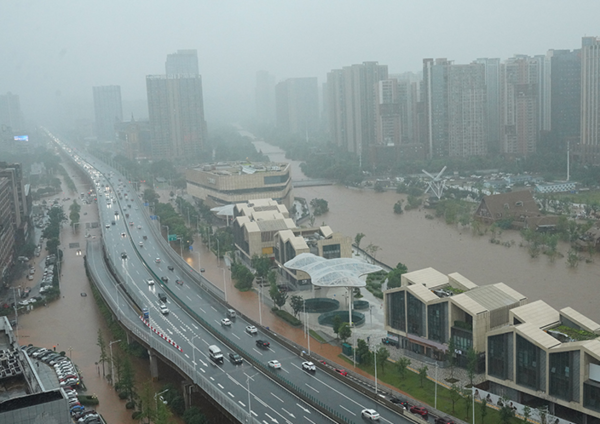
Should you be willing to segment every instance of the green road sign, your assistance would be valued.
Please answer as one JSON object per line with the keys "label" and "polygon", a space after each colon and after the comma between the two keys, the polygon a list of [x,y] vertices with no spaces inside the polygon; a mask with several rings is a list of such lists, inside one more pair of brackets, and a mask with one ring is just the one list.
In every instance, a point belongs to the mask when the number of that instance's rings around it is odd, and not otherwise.
{"label": "green road sign", "polygon": [[177,235],[175,234],[171,235],[168,235],[168,239],[169,243],[171,241],[177,241]]}

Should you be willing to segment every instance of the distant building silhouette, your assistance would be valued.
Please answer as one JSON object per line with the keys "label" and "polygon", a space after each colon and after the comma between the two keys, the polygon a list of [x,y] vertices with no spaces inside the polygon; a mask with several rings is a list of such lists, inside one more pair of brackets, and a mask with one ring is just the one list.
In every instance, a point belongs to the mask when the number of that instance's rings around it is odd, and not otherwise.
{"label": "distant building silhouette", "polygon": [[305,135],[311,135],[318,130],[319,122],[319,107],[318,84],[316,76],[306,78],[291,78],[281,82],[276,85],[276,122],[277,128],[287,133]]}
{"label": "distant building silhouette", "polygon": [[275,77],[266,71],[262,70],[256,73],[255,101],[256,115],[257,123],[261,125],[275,125]]}
{"label": "distant building silhouette", "polygon": [[121,92],[120,86],[111,85],[113,86],[101,86],[93,87],[93,92],[95,119],[96,135],[99,141],[116,141],[116,135],[115,124],[122,122],[123,118]]}

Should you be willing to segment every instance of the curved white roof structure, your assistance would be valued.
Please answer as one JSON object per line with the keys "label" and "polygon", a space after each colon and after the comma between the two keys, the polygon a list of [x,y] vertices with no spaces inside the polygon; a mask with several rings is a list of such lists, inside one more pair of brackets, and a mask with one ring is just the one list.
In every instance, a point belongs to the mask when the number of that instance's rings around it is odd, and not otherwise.
{"label": "curved white roof structure", "polygon": [[359,278],[360,276],[382,270],[379,266],[369,264],[361,260],[350,258],[327,259],[308,253],[302,253],[284,264],[286,268],[303,271],[310,275],[313,285],[325,287],[363,287],[367,284]]}

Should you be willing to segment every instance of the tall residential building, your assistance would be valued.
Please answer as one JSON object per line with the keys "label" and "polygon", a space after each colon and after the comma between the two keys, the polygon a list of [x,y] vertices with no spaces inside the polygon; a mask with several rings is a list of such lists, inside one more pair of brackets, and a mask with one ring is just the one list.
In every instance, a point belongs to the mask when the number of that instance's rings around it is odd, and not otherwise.
{"label": "tall residential building", "polygon": [[197,55],[195,50],[181,50],[176,53],[168,55],[165,66],[167,75],[150,75],[146,78],[149,118],[152,142],[152,156],[156,159],[181,159],[198,155],[206,140],[206,124],[204,116],[202,77],[198,73]]}
{"label": "tall residential building", "polygon": [[421,92],[421,100],[423,104],[424,122],[423,131],[421,135],[424,144],[426,148],[428,158],[443,157],[448,156],[449,152],[448,119],[448,107],[447,72],[451,62],[444,58],[434,59],[428,58],[423,60],[423,76]]}
{"label": "tall residential building", "polygon": [[397,95],[399,107],[400,119],[401,144],[405,145],[418,143],[418,125],[417,110],[419,99],[419,91],[421,78],[412,72],[407,72],[402,74],[390,75],[390,79],[397,79]]}
{"label": "tall residential building", "polygon": [[452,65],[448,67],[447,77],[448,91],[448,137],[449,155],[455,157],[465,157],[486,155],[488,146],[487,117],[487,104],[485,80],[485,65],[474,63],[467,65]]}
{"label": "tall residential building", "polygon": [[116,127],[118,147],[123,155],[132,160],[147,158],[152,156],[150,128],[149,121],[135,121],[132,115],[131,121],[119,123]]}
{"label": "tall residential building", "polygon": [[13,224],[13,199],[10,179],[0,175],[0,276],[3,280],[13,261],[13,257],[15,240],[15,228]]}
{"label": "tall residential building", "polygon": [[429,158],[450,156],[465,157],[486,154],[488,145],[487,118],[487,100],[485,80],[485,65],[476,63],[465,65],[453,65],[451,61],[443,59],[424,59],[423,66],[422,99],[425,125],[422,136]]}
{"label": "tall residential building", "polygon": [[487,103],[487,128],[488,150],[491,152],[499,152],[503,151],[501,141],[502,137],[501,114],[501,99],[500,70],[501,64],[499,58],[478,58],[475,63],[484,64],[485,74],[486,95]]}
{"label": "tall residential building", "polygon": [[175,53],[167,55],[167,59],[165,65],[166,75],[198,75],[199,73],[197,50],[193,49],[187,50],[179,50]]}
{"label": "tall residential building", "polygon": [[573,146],[579,142],[580,132],[581,90],[581,50],[551,50],[551,130],[557,142],[563,146],[570,142]]}
{"label": "tall residential building", "polygon": [[24,126],[22,112],[21,112],[19,96],[8,92],[5,94],[0,96],[0,137],[2,137],[2,132],[8,132],[9,127],[12,132],[10,136],[24,130]]}
{"label": "tall residential building", "polygon": [[94,110],[95,114],[96,134],[100,141],[114,141],[116,132],[115,128],[115,124],[121,122],[123,118],[121,94],[120,86],[103,86],[93,87]]}
{"label": "tall residential building", "polygon": [[357,154],[360,158],[371,153],[370,147],[376,145],[376,98],[377,82],[388,79],[388,70],[387,65],[380,65],[376,62],[365,62],[361,64],[352,65],[339,70],[333,70],[327,74],[327,97],[329,131],[332,142],[350,152]]}
{"label": "tall residential building", "polygon": [[316,76],[306,78],[294,78],[288,79],[277,84],[276,89],[276,124],[279,129],[288,133],[296,134],[300,134],[307,137],[317,131],[319,126],[319,105],[318,84]]}
{"label": "tall residential building", "polygon": [[396,79],[388,79],[377,82],[376,87],[376,144],[384,146],[396,146],[400,145],[402,139],[400,105],[398,82]]}
{"label": "tall residential building", "polygon": [[275,77],[266,71],[263,70],[256,73],[255,101],[256,115],[257,123],[261,125],[274,125],[275,121]]}
{"label": "tall residential building", "polygon": [[581,124],[580,128],[581,136],[581,144],[585,146],[596,146],[600,144],[600,37],[582,37],[581,62]]}
{"label": "tall residential building", "polygon": [[537,64],[538,69],[537,78],[537,82],[538,88],[537,92],[538,102],[538,130],[547,132],[551,130],[551,53],[549,52],[545,55],[537,55],[532,58]]}
{"label": "tall residential building", "polygon": [[149,117],[152,140],[152,158],[172,160],[198,155],[205,142],[206,136],[206,123],[204,117],[202,79],[200,75],[151,75],[146,77]]}
{"label": "tall residential building", "polygon": [[510,155],[525,156],[535,152],[539,138],[540,122],[539,85],[541,68],[539,60],[524,55],[520,55],[509,59],[502,65],[501,72],[503,111],[503,141],[504,147],[503,152]]}

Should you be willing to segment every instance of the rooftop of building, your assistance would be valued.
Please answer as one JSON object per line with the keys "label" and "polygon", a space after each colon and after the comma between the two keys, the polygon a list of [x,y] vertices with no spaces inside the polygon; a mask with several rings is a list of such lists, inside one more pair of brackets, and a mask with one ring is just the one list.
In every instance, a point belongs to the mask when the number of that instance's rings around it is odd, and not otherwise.
{"label": "rooftop of building", "polygon": [[290,163],[280,162],[261,162],[239,161],[233,161],[231,162],[220,162],[208,164],[204,164],[192,169],[194,170],[212,174],[216,176],[250,175],[260,172],[281,172],[285,171],[290,167]]}

